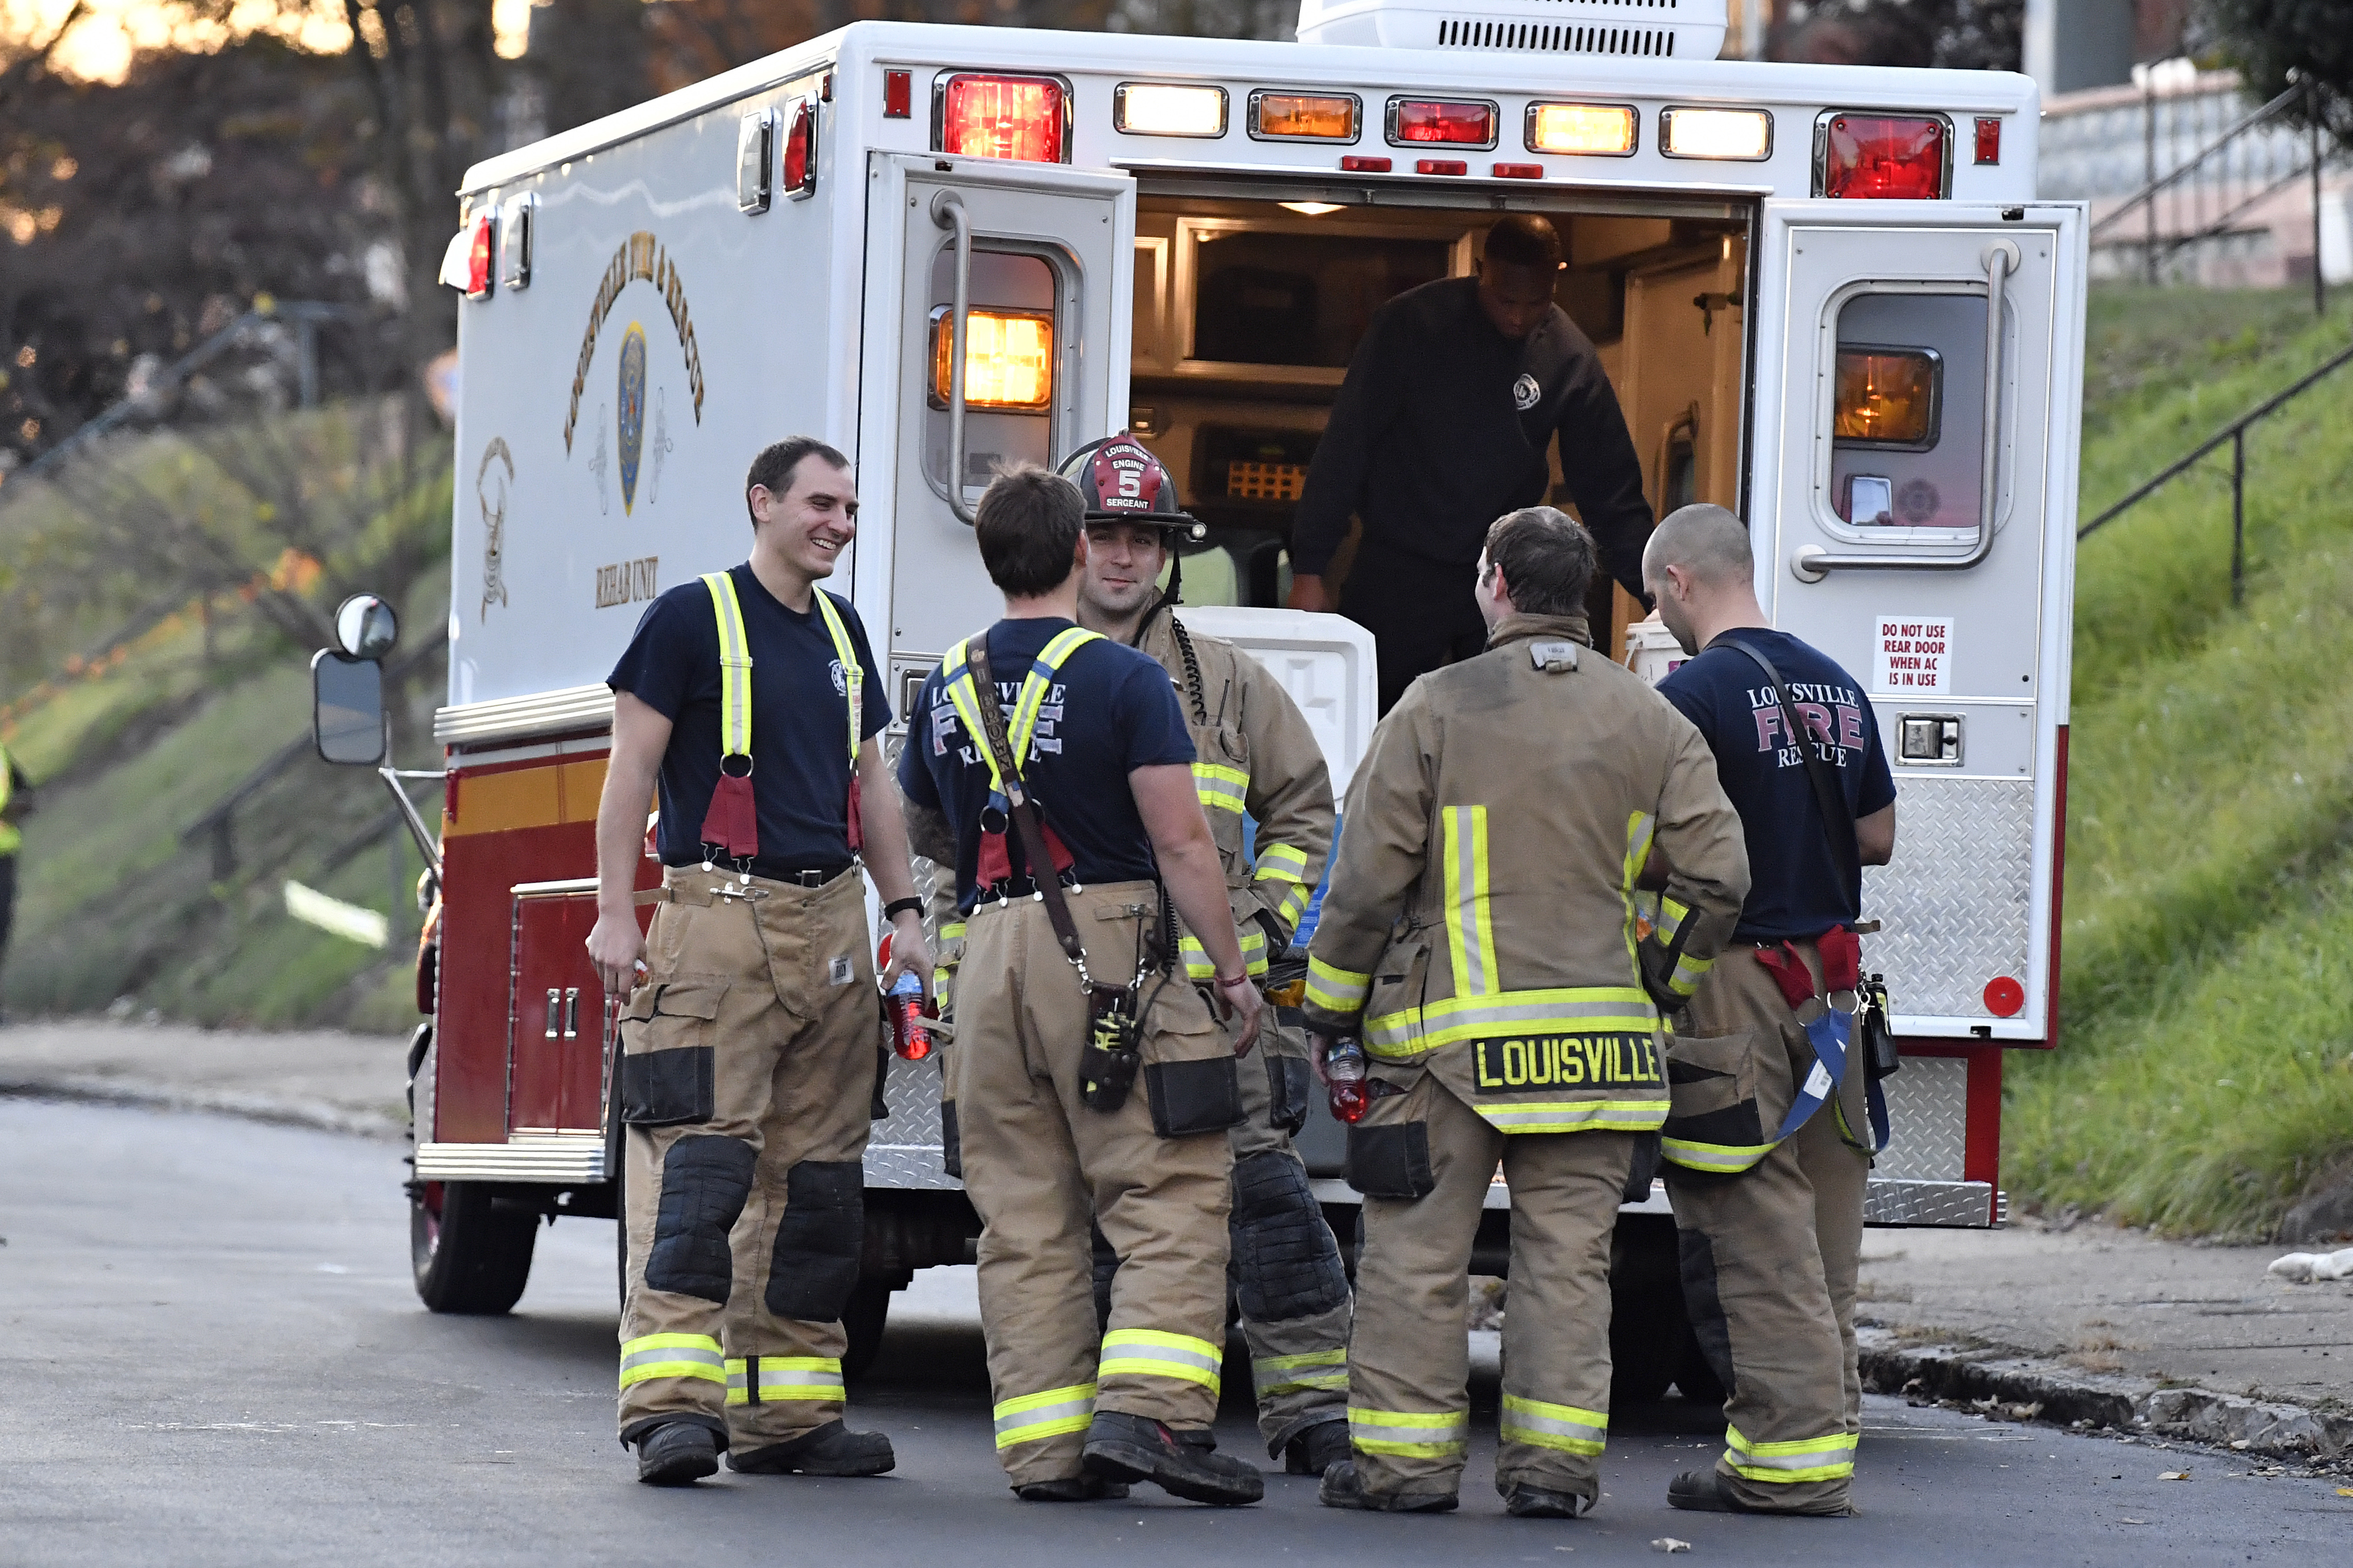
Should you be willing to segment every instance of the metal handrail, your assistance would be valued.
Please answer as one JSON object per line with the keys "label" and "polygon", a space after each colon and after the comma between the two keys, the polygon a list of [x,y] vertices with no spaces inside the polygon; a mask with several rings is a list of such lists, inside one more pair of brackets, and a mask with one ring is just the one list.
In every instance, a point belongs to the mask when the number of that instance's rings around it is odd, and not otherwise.
{"label": "metal handrail", "polygon": [[2248,427],[2273,413],[2353,360],[2353,345],[2348,345],[2311,373],[2242,416],[2077,530],[2078,542],[2126,511],[2229,441],[2233,447],[2232,596],[2234,605],[2243,598],[2245,434]]}
{"label": "metal handrail", "polygon": [[2225,130],[2215,142],[2187,163],[2146,185],[2119,206],[2092,225],[2087,237],[2095,238],[2102,231],[2197,171],[2208,160],[2243,135],[2283,115],[2293,101],[2306,95],[2307,88],[2300,82],[2290,87]]}

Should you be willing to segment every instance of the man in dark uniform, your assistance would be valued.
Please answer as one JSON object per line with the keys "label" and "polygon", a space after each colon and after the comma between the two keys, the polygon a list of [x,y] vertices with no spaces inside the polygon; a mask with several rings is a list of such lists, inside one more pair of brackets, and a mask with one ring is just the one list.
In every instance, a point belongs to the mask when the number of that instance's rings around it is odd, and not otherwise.
{"label": "man in dark uniform", "polygon": [[[842,453],[798,436],[763,449],[745,479],[754,541],[748,562],[667,591],[650,605],[613,672],[614,738],[597,818],[598,919],[586,945],[608,996],[627,996],[616,1092],[628,1133],[625,1159],[626,1295],[621,1314],[619,1437],[638,1449],[641,1482],[677,1486],[715,1472],[721,1449],[736,1471],[860,1477],[893,1468],[888,1438],[845,1428],[840,1312],[858,1278],[862,1242],[862,1164],[881,1025],[860,859],[893,925],[893,963],[930,975],[899,802],[876,738],[892,716],[863,626],[851,604],[819,588],[856,533],[857,490]],[[662,885],[649,933],[640,936],[632,892],[649,801],[659,783]]]}
{"label": "man in dark uniform", "polygon": [[[1685,1293],[1700,1343],[1726,1392],[1726,1448],[1713,1470],[1683,1473],[1669,1488],[1672,1506],[1711,1511],[1847,1514],[1861,1411],[1853,1314],[1871,1144],[1860,1040],[1837,1037],[1856,1003],[1860,866],[1887,864],[1895,842],[1895,791],[1873,709],[1859,681],[1820,650],[1770,626],[1754,591],[1755,564],[1746,529],[1725,508],[1697,504],[1672,512],[1653,533],[1643,563],[1663,622],[1691,658],[1659,689],[1706,738],[1721,784],[1741,818],[1752,879],[1731,942],[1710,965],[1683,960],[1675,988],[1689,995],[1666,1051],[1673,1108],[1662,1130],[1664,1171],[1678,1226]],[[1661,924],[1681,923],[1670,900]]]}
{"label": "man in dark uniform", "polygon": [[[1477,276],[1430,282],[1398,296],[1377,311],[1355,354],[1310,468],[1293,527],[1292,608],[1340,611],[1375,633],[1379,662],[1379,709],[1385,713],[1418,675],[1484,650],[1488,635],[1472,592],[1487,527],[1496,517],[1546,500],[1549,447],[1558,434],[1562,471],[1607,574],[1641,597],[1641,556],[1652,520],[1636,453],[1615,395],[1587,337],[1553,301],[1555,281],[1565,262],[1559,236],[1544,216],[1515,213],[1490,228]],[[1363,521],[1363,536],[1336,605],[1322,580],[1354,513]]]}

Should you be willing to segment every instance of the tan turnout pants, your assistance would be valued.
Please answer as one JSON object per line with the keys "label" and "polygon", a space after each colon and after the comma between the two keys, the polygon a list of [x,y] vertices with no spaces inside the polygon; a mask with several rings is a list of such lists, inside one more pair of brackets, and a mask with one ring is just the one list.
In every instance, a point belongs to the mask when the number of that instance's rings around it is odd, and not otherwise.
{"label": "tan turnout pants", "polygon": [[1428,1073],[1402,1095],[1376,1099],[1360,1126],[1425,1127],[1429,1191],[1419,1198],[1366,1197],[1349,1369],[1348,1415],[1355,1460],[1366,1492],[1382,1499],[1455,1496],[1468,1441],[1467,1269],[1482,1208],[1500,1161],[1512,1199],[1511,1300],[1503,1329],[1504,1379],[1496,1487],[1506,1497],[1516,1483],[1598,1500],[1610,1391],[1609,1260],[1613,1229],[1633,1153],[1634,1134],[1600,1131],[1504,1135]]}
{"label": "tan turnout pants", "polygon": [[[1156,1419],[1176,1429],[1208,1429],[1218,1404],[1224,1331],[1234,1058],[1229,1036],[1181,972],[1166,984],[1147,974],[1141,994],[1144,1068],[1122,1108],[1109,1112],[1089,1109],[1081,1099],[1081,1057],[1089,1034],[1087,1000],[1038,900],[982,904],[970,918],[955,985],[956,1042],[947,1059],[963,1179],[985,1227],[978,1247],[978,1287],[992,1385],[997,1453],[1013,1485],[1075,1477],[1096,1408]],[[1139,927],[1153,920],[1158,894],[1148,882],[1091,887],[1067,894],[1096,983],[1124,986],[1134,974]],[[1092,1276],[1091,1222],[1098,1222],[1123,1262],[1113,1279],[1108,1331],[1098,1331]],[[1178,1137],[1155,1131],[1155,1116],[1221,1097],[1228,1112],[1217,1127]]]}
{"label": "tan turnout pants", "polygon": [[[1841,1137],[1840,1122],[1863,1136],[1864,1075],[1857,1041],[1839,1096],[1746,1173],[1715,1175],[1662,1164],[1679,1228],[1686,1301],[1701,1344],[1725,1389],[1726,1447],[1715,1468],[1733,1496],[1753,1508],[1811,1514],[1847,1513],[1862,1400],[1852,1319],[1870,1158]],[[1815,1058],[1802,1026],[1752,948],[1734,947],[1718,959],[1698,990],[1668,1051],[1670,1063],[1704,1058],[1712,1068],[1739,1068],[1733,1053],[1745,1053],[1757,1102],[1773,1120],[1762,1131],[1769,1139]],[[1821,963],[1811,942],[1798,945],[1820,985]]]}
{"label": "tan turnout pants", "polygon": [[726,874],[670,867],[649,936],[647,981],[634,991],[624,1016],[618,1090],[628,1128],[625,1160],[628,1289],[621,1318],[620,1432],[626,1443],[659,1422],[689,1417],[711,1427],[740,1454],[754,1452],[842,1418],[842,1309],[856,1280],[862,1238],[862,1166],[881,1020],[869,943],[862,878],[852,870],[815,889],[754,877],[751,899],[715,896]]}
{"label": "tan turnout pants", "polygon": [[1242,1329],[1250,1354],[1260,1429],[1270,1457],[1279,1458],[1289,1441],[1317,1423],[1345,1419],[1347,1398],[1347,1348],[1353,1319],[1352,1300],[1336,1239],[1324,1218],[1286,1124],[1303,1110],[1303,1096],[1323,1093],[1307,1065],[1304,1031],[1297,1023],[1280,1024],[1271,1004],[1265,1009],[1258,1049],[1238,1065],[1244,1120],[1231,1131],[1235,1192],[1231,1242]]}

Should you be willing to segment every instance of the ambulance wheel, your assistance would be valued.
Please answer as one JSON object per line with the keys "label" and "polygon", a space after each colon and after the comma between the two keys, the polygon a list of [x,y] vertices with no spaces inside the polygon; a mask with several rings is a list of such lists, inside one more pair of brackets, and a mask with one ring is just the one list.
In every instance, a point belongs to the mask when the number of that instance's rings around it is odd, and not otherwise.
{"label": "ambulance wheel", "polygon": [[861,1276],[842,1311],[842,1321],[848,1342],[842,1363],[846,1378],[860,1378],[866,1373],[879,1355],[892,1294],[889,1281]]}
{"label": "ambulance wheel", "polygon": [[525,1209],[496,1209],[490,1186],[471,1182],[422,1182],[414,1184],[411,1194],[412,1267],[417,1295],[434,1312],[492,1316],[509,1311],[522,1294],[529,1274],[538,1223],[537,1214]]}

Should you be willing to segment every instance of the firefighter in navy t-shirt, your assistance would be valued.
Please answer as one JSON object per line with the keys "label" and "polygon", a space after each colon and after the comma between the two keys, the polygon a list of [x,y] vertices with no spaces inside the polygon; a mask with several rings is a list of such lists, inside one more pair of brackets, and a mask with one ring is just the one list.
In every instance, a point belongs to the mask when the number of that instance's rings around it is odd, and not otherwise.
{"label": "firefighter in navy t-shirt", "polygon": [[[1830,769],[1862,864],[1886,864],[1894,847],[1894,789],[1872,706],[1850,673],[1798,638],[1771,629],[1754,592],[1754,563],[1746,529],[1725,509],[1701,504],[1675,511],[1654,531],[1643,556],[1644,580],[1667,626],[1692,658],[1659,689],[1707,738],[1722,784],[1742,818],[1752,879],[1733,941],[1701,980],[1668,1047],[1672,1113],[1662,1131],[1666,1177],[1682,1238],[1685,1296],[1704,1350],[1728,1394],[1726,1447],[1715,1468],[1677,1477],[1669,1501],[1687,1510],[1846,1514],[1860,1425],[1860,1391],[1852,1320],[1869,1160],[1862,1062],[1852,1052],[1835,1089],[1807,1030],[1831,1006],[1852,1013],[1861,867],[1845,865],[1844,824],[1826,823],[1801,744]],[[1782,693],[1746,648],[1754,648],[1788,685]],[[1783,698],[1807,732],[1793,735]]]}
{"label": "firefighter in navy t-shirt", "polygon": [[[841,1476],[880,1474],[895,1462],[888,1438],[845,1428],[841,1311],[857,1279],[862,1243],[862,1164],[881,1026],[860,857],[893,923],[893,963],[929,973],[899,801],[875,738],[892,717],[862,625],[850,604],[818,588],[855,533],[856,492],[846,458],[810,437],[791,437],[760,452],[745,480],[754,539],[749,562],[670,590],[650,605],[613,673],[614,737],[597,820],[598,919],[587,945],[608,996],[628,996],[617,1089],[624,1123],[628,1284],[620,1327],[620,1437],[638,1449],[640,1480],[675,1486],[714,1472],[722,1447],[737,1471]],[[649,799],[659,785],[662,887],[649,932],[640,937],[632,894]]]}
{"label": "firefighter in navy t-shirt", "polygon": [[[975,541],[1008,615],[950,649],[914,707],[898,773],[923,843],[953,835],[960,908],[969,915],[955,988],[955,1042],[945,1062],[955,1112],[943,1132],[984,1226],[976,1258],[998,1459],[1025,1502],[1124,1497],[1128,1481],[1148,1479],[1176,1496],[1222,1505],[1259,1501],[1264,1483],[1255,1467],[1213,1451],[1226,1321],[1231,1126],[1241,1115],[1235,1057],[1254,1041],[1261,1003],[1236,931],[1218,847],[1195,792],[1192,744],[1169,678],[1155,659],[1075,625],[1081,572],[1088,558],[1082,496],[1068,479],[1028,467],[997,478],[976,510]],[[1118,1251],[1107,1331],[1097,1323],[1090,1218]],[[1163,917],[1170,903],[1213,964],[1209,984],[1195,985]],[[998,763],[988,708],[999,710],[1011,776]],[[1050,865],[1039,865],[1022,846],[1033,829]],[[1011,819],[1026,797],[1043,824]],[[1148,511],[1156,486],[1126,489]]]}

